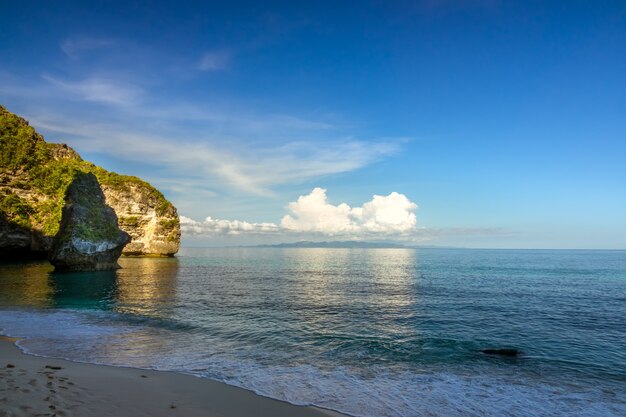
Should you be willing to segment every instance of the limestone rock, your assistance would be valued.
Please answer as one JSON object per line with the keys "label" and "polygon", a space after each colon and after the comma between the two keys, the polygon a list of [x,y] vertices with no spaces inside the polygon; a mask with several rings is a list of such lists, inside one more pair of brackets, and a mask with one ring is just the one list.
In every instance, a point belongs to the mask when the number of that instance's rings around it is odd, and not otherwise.
{"label": "limestone rock", "polygon": [[82,159],[77,152],[66,144],[60,143],[62,144],[49,144],[50,156],[57,161],[68,160],[82,161]]}
{"label": "limestone rock", "polygon": [[105,195],[107,204],[113,208],[117,214],[120,228],[129,234],[133,240],[124,249],[123,254],[130,256],[172,256],[177,253],[180,245],[180,229],[179,218],[175,207],[168,203],[160,193],[153,192],[143,182],[127,182],[122,186],[114,187],[104,184],[102,188]]}
{"label": "limestone rock", "polygon": [[90,172],[96,176],[105,194],[106,203],[116,211],[120,228],[131,235],[133,241],[124,248],[124,255],[155,256],[173,256],[178,250],[180,243],[180,225],[176,208],[156,189],[148,183],[136,177],[117,174],[106,170],[82,159],[72,148],[64,144],[47,143],[26,121],[0,106],[0,258],[31,257],[45,258],[52,245],[52,238],[58,233],[66,189],[77,171]]}
{"label": "limestone rock", "polygon": [[57,271],[86,271],[109,270],[119,268],[117,261],[121,254],[124,247],[131,239],[129,235],[118,227],[117,217],[113,209],[106,205],[104,195],[94,174],[78,172],[67,189],[65,199],[59,231],[54,238],[49,255],[49,259]]}

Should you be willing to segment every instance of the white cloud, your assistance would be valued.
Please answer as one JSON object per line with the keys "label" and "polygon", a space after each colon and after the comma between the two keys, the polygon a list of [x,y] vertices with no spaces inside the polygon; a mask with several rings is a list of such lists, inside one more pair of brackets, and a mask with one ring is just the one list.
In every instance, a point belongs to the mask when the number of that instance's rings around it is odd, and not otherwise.
{"label": "white cloud", "polygon": [[[489,239],[495,237],[508,237],[515,236],[517,232],[502,228],[476,227],[457,227],[437,228],[417,227],[415,212],[418,206],[401,193],[393,192],[386,196],[374,195],[372,199],[361,206],[352,208],[346,202],[335,205],[329,203],[324,188],[315,188],[309,194],[301,196],[295,201],[287,205],[290,214],[284,216],[280,224],[274,223],[251,223],[247,221],[215,219],[208,217],[203,221],[196,221],[188,217],[180,216],[183,237],[199,241],[203,239],[205,244],[213,244],[218,241],[224,244],[234,237],[241,243],[256,241],[260,243],[272,242],[276,243],[303,240],[377,240],[401,242],[409,245],[438,243],[462,245],[469,239]],[[219,236],[229,239],[219,241]]]}
{"label": "white cloud", "polygon": [[329,203],[326,194],[326,189],[316,188],[309,195],[300,196],[296,202],[289,203],[288,208],[291,213],[283,217],[281,224],[287,230],[298,232],[313,232],[331,236],[340,235],[385,235],[392,234],[399,235],[411,233],[416,227],[416,217],[414,212],[417,208],[416,204],[411,202],[405,195],[393,192],[387,196],[374,195],[372,200],[359,207],[352,208],[346,203],[335,205]]}
{"label": "white cloud", "polygon": [[383,196],[375,195],[371,201],[364,204],[362,208],[353,208],[353,214],[364,230],[371,233],[407,233],[413,231],[416,226],[416,217],[414,213],[418,206],[412,202],[404,195],[396,192],[393,192],[387,196]]}
{"label": "white cloud", "polygon": [[353,233],[357,232],[357,226],[353,223],[351,214],[352,210],[349,205],[342,203],[336,206],[328,203],[325,189],[319,188],[315,188],[310,194],[298,197],[298,201],[289,203],[287,207],[293,215],[287,215],[282,218],[281,224],[285,229],[298,232],[313,232],[331,235],[340,234]]}
{"label": "white cloud", "polygon": [[198,69],[205,71],[214,71],[224,69],[228,66],[231,60],[231,53],[227,51],[212,51],[204,54],[200,61],[198,65]]}
{"label": "white cloud", "polygon": [[280,231],[279,225],[271,223],[251,223],[243,221],[233,220],[234,221],[215,219],[207,217],[204,221],[200,222],[184,216],[180,216],[181,227],[184,233],[193,236],[229,235],[252,234],[273,234]]}
{"label": "white cloud", "polygon": [[329,203],[324,188],[314,188],[309,195],[300,196],[295,202],[289,203],[287,207],[291,214],[285,215],[280,225],[273,223],[252,223],[236,220],[221,220],[207,217],[202,223],[181,215],[181,226],[184,234],[191,236],[237,235],[248,234],[265,235],[272,234],[312,235],[353,238],[399,238],[406,237],[416,231],[416,218],[414,212],[418,206],[402,194],[394,192],[386,196],[373,196],[372,200],[359,207],[351,208],[346,202],[335,206]]}

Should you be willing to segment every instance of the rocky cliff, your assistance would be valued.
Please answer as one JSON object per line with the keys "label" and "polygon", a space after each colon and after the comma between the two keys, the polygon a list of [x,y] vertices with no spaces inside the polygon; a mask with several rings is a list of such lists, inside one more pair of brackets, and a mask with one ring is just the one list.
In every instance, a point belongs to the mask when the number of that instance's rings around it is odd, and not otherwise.
{"label": "rocky cliff", "polygon": [[178,251],[180,243],[180,226],[178,214],[174,206],[164,199],[162,195],[148,184],[140,181],[124,181],[118,184],[109,182],[101,185],[106,198],[106,203],[114,209],[118,217],[120,227],[132,237],[132,241],[126,246],[123,253],[127,255],[169,256],[174,254]]}
{"label": "rocky cliff", "polygon": [[0,106],[0,257],[31,256],[45,257],[59,228],[66,189],[78,171],[93,173],[97,177],[106,198],[106,204],[114,209],[119,220],[120,228],[131,236],[132,240],[125,248],[123,253],[127,255],[170,256],[177,252],[180,244],[180,231],[179,218],[175,207],[157,190],[146,182],[136,177],[121,175],[106,170],[82,159],[74,150],[66,145],[48,143],[23,119],[7,111],[4,107]]}
{"label": "rocky cliff", "polygon": [[130,235],[119,228],[117,217],[113,209],[105,203],[105,197],[95,176],[91,173],[85,173],[78,171],[66,191],[61,221],[58,232],[54,237],[48,258],[55,267],[55,271],[94,271],[113,270],[119,268],[117,261],[120,256],[125,245],[131,241]]}

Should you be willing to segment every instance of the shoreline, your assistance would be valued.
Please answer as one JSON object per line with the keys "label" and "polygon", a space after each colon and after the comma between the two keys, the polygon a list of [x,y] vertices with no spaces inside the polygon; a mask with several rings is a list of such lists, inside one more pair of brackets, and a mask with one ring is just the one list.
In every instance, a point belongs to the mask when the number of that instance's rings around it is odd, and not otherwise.
{"label": "shoreline", "polygon": [[0,416],[25,417],[34,415],[68,417],[72,416],[89,417],[108,416],[201,417],[251,417],[255,416],[290,417],[347,417],[347,415],[313,406],[300,406],[262,396],[245,389],[228,385],[224,383],[181,373],[76,362],[30,355],[23,352],[15,343],[20,339],[0,335]]}

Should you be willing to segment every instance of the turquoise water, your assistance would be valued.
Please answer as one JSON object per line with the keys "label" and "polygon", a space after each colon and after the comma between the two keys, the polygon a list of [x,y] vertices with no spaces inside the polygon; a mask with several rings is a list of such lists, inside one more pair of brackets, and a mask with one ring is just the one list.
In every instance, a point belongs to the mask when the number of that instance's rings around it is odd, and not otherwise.
{"label": "turquoise water", "polygon": [[[218,380],[297,404],[314,404],[359,416],[465,416],[469,415],[556,416],[626,416],[626,251],[552,251],[417,249],[315,249],[231,248],[227,249],[184,249],[176,259],[120,259],[123,269],[109,273],[54,274],[47,263],[4,264],[0,268],[0,328],[6,334],[26,337],[20,347],[31,353],[89,362],[179,371]],[[481,354],[482,348],[518,348],[523,354],[516,359]]]}

